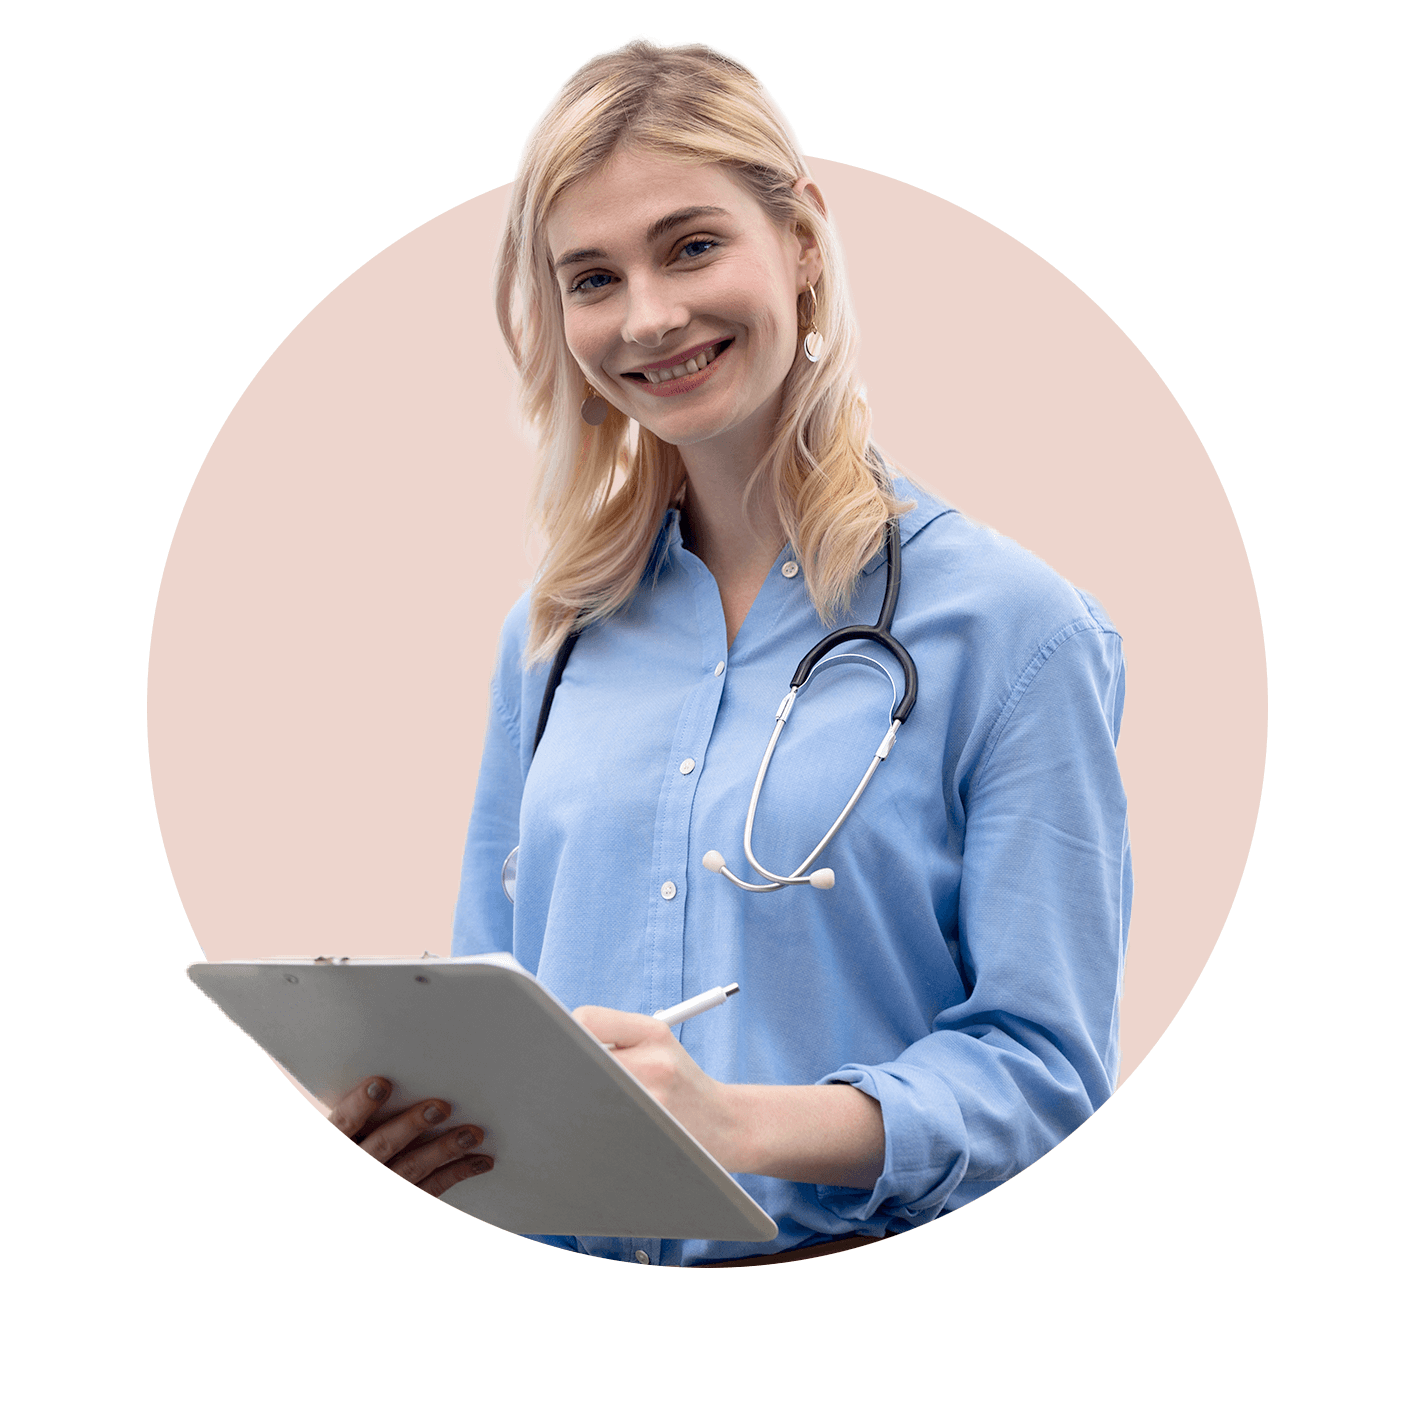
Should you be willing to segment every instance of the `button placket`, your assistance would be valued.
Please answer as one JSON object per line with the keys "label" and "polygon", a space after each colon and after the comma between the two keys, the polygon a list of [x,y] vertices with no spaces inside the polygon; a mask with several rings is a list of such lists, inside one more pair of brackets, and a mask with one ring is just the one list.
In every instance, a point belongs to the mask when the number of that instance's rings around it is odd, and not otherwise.
{"label": "button placket", "polygon": [[[659,896],[649,910],[645,1010],[652,1011],[675,1004],[682,999],[686,919],[692,880],[688,853],[693,807],[703,757],[721,699],[726,664],[724,657],[698,679],[684,698],[664,769],[654,834],[653,885]],[[693,656],[723,652],[722,608],[717,585],[704,567],[688,561],[695,583],[693,589],[698,633],[690,636]]]}

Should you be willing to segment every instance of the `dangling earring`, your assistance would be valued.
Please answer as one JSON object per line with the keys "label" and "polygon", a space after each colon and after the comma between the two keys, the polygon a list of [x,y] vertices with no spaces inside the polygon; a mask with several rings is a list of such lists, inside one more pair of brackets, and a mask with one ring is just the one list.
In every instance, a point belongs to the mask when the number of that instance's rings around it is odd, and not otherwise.
{"label": "dangling earring", "polygon": [[815,322],[818,305],[813,286],[808,284],[808,292],[811,297],[811,310],[809,320],[804,323],[799,323],[799,307],[798,311],[798,328],[806,330],[803,342],[803,351],[809,362],[816,363],[822,357],[824,345],[824,337],[816,327]]}
{"label": "dangling earring", "polygon": [[606,400],[601,396],[586,382],[587,395],[583,400],[580,407],[580,416],[585,423],[596,428],[604,422],[608,414],[609,406]]}

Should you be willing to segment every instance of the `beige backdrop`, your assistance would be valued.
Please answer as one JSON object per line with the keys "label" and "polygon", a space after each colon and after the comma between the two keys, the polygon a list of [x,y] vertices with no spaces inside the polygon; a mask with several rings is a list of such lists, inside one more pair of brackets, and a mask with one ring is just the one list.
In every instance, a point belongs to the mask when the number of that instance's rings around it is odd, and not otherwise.
{"label": "beige backdrop", "polygon": [[[469,201],[411,233],[357,271],[300,323],[247,388],[205,460],[177,528],[158,599],[150,665],[150,751],[157,808],[177,887],[206,957],[446,952],[500,622],[532,573],[522,529],[531,453],[513,418],[513,378],[491,313],[490,270],[506,189]],[[813,160],[848,256],[878,441],[900,467],[967,513],[1013,537],[1100,599],[1124,636],[1129,679],[1119,758],[1130,799],[1136,890],[1122,1016],[1123,1078],[1143,1056],[1179,1008],[1213,947],[1237,888],[1256,818],[1266,742],[1266,675],[1257,601],[1239,533],[1217,477],[1189,423],[1152,368],[1113,323],[1055,269],[993,227],[926,192],[856,168]]]}

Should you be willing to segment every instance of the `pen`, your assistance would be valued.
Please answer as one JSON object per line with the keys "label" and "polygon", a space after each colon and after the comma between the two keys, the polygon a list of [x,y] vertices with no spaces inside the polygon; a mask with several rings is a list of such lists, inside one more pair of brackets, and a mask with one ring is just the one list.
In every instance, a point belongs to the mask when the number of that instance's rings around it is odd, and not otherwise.
{"label": "pen", "polygon": [[[728,985],[711,989],[654,1014],[654,1018],[672,1027],[686,1021],[722,1004],[730,997],[740,991],[739,985],[735,982]],[[600,1043],[605,1050],[615,1050],[615,1043]]]}

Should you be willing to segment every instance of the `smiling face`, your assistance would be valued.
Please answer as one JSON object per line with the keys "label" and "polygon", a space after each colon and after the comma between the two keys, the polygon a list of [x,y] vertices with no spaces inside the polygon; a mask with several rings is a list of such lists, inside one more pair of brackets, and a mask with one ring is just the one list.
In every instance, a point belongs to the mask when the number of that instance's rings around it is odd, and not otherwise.
{"label": "smiling face", "polygon": [[614,404],[664,441],[682,448],[691,471],[694,449],[716,448],[747,460],[747,473],[770,441],[780,404],[782,385],[798,349],[797,296],[820,275],[820,254],[809,236],[782,229],[725,166],[689,165],[626,148],[616,153],[605,166],[564,193],[552,209],[545,228],[562,301],[566,342],[590,383]]}

